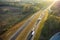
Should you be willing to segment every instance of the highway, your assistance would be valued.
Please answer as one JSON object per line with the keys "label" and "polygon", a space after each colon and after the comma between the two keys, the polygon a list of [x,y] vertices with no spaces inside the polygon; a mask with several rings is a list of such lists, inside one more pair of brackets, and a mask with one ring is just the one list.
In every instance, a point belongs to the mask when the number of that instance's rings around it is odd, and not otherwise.
{"label": "highway", "polygon": [[[34,40],[34,36],[36,36],[36,32],[35,31],[41,26],[38,26],[42,23],[39,22],[42,22],[43,18],[44,19],[47,19],[48,15],[48,8],[50,11],[50,9],[54,4],[56,1],[52,3],[49,7],[42,11],[42,13],[38,19],[37,20],[35,24],[34,25],[34,26],[28,35],[26,39],[27,40]],[[45,21],[46,20],[44,20],[44,21]]]}
{"label": "highway", "polygon": [[25,24],[20,27],[16,32],[17,33],[15,33],[11,36],[9,40],[15,40],[17,37],[21,32],[32,20],[37,14],[38,14],[40,13],[36,13],[26,21]]}
{"label": "highway", "polygon": [[[45,13],[44,15],[44,11],[45,11],[51,7],[51,4],[50,6],[41,12],[40,11],[36,13],[30,18],[25,22],[26,23],[22,25],[21,28],[20,28],[15,32],[17,33],[15,33],[11,36],[9,40],[26,40],[26,37],[27,39],[28,40],[30,40],[31,39],[33,35],[32,36],[32,32],[34,32],[37,27],[37,26],[41,20],[42,18],[43,20]],[[34,30],[31,29],[34,27]],[[37,14],[38,14],[38,15],[37,16]],[[32,26],[32,24],[33,24],[33,25]],[[28,35],[29,33],[29,36]],[[27,36],[28,36],[28,37],[27,37]]]}
{"label": "highway", "polygon": [[[40,34],[43,27],[41,26],[43,21],[43,25],[44,23],[47,19],[48,15],[48,10],[50,10],[50,8],[54,5],[56,1],[53,2],[53,3],[44,10],[43,9],[42,13],[40,17],[39,16],[40,20],[39,22],[35,27],[34,33],[35,32],[31,39],[29,40],[38,40],[39,35],[37,31],[40,30],[40,32],[39,32]],[[37,36],[38,34],[38,38]],[[37,19],[37,21],[38,21],[38,20]]]}
{"label": "highway", "polygon": [[[30,18],[26,20],[26,23],[25,21],[23,25],[19,27],[17,31],[12,34],[14,35],[10,35],[12,36],[8,39],[6,40],[27,40],[25,39],[29,40],[33,39],[31,38],[35,36],[35,32],[38,26],[39,23],[40,25],[40,23],[45,16],[47,14],[44,14],[44,11],[46,11],[46,9],[44,10],[41,11],[41,10],[36,13],[30,17]],[[48,10],[52,5],[47,8]]]}
{"label": "highway", "polygon": [[41,12],[39,17],[34,24],[33,28],[32,29],[28,35],[26,39],[28,40],[32,40],[32,38],[35,34],[36,29],[40,26],[37,25],[41,24],[39,23],[43,21],[41,20],[44,19],[46,14]]}
{"label": "highway", "polygon": [[41,18],[38,18],[38,19],[34,25],[34,26],[30,32],[27,37],[27,40],[31,40],[34,34],[35,34],[35,30],[37,26],[41,20]]}
{"label": "highway", "polygon": [[31,18],[31,22],[28,24],[27,25],[22,31],[19,35],[16,40],[25,40],[25,38],[29,32],[29,30],[30,32],[34,24],[40,15],[40,10],[39,13],[38,11],[32,20]]}

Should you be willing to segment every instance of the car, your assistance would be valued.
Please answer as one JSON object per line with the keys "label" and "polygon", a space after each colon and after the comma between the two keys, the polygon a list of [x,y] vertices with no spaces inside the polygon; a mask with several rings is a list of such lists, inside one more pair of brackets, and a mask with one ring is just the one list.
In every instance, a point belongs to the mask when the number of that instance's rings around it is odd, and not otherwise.
{"label": "car", "polygon": [[37,22],[38,20],[38,23],[41,19],[42,18],[38,18]]}
{"label": "car", "polygon": [[32,35],[36,34],[35,33],[35,31],[32,31]]}
{"label": "car", "polygon": [[40,18],[37,19],[40,20],[41,20],[41,16]]}
{"label": "car", "polygon": [[33,27],[32,31],[34,31],[35,28]]}

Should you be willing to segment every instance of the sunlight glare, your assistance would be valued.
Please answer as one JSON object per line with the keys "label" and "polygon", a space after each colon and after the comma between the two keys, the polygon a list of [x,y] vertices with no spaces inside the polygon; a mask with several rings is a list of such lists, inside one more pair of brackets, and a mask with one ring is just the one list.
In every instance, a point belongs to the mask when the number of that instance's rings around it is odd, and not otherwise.
{"label": "sunlight glare", "polygon": [[59,0],[54,0],[57,1]]}

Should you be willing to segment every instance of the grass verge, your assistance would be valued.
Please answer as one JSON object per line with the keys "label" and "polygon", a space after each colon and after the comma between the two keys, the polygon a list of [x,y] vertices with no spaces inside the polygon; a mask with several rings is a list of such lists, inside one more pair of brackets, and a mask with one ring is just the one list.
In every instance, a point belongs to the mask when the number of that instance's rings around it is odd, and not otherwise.
{"label": "grass verge", "polygon": [[45,22],[46,21],[48,16],[48,12],[46,12],[44,17],[42,19],[38,26],[38,27],[35,32],[35,34],[33,40],[39,40],[40,35]]}
{"label": "grass verge", "polygon": [[17,29],[21,27],[25,22],[28,18],[32,16],[32,14],[28,16],[22,20],[18,23],[13,26],[7,31],[2,35],[0,37],[1,38],[4,40],[8,40],[12,34],[13,35],[17,30]]}

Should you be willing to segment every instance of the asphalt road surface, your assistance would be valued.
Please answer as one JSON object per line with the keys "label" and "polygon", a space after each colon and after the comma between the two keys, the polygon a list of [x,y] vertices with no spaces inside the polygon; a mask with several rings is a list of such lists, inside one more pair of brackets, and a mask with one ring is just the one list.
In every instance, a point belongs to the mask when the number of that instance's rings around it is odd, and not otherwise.
{"label": "asphalt road surface", "polygon": [[16,32],[17,33],[15,33],[11,36],[9,40],[15,40],[22,30],[30,23],[37,13],[36,13],[30,17],[25,23],[26,24],[22,25],[23,26],[19,28]]}
{"label": "asphalt road surface", "polygon": [[[30,23],[37,13],[35,13],[32,17],[27,20],[23,26],[22,24],[22,27],[17,30],[16,33],[15,33],[11,36],[9,40],[15,40],[25,27]],[[28,38],[31,39],[32,36],[31,33],[30,33]],[[37,25],[39,21],[40,20],[37,20]],[[40,18],[42,19],[44,15]],[[48,6],[47,10],[49,8]],[[45,9],[44,11],[46,11]],[[51,6],[50,5],[50,7],[51,7]]]}

